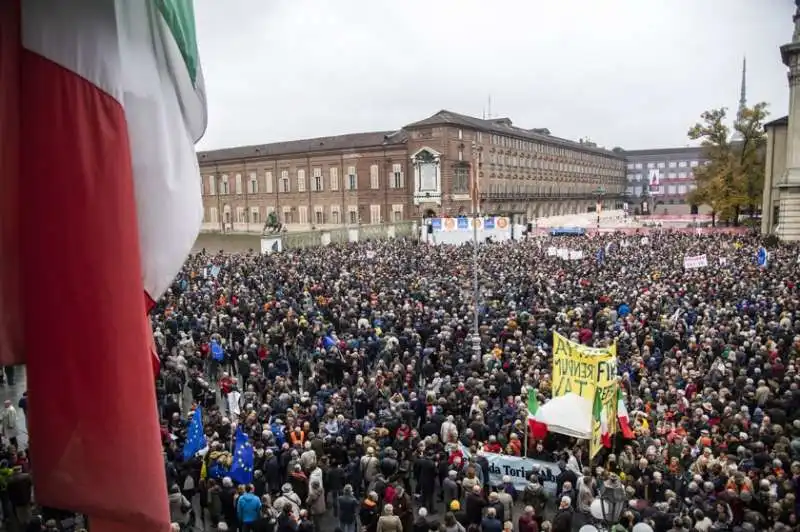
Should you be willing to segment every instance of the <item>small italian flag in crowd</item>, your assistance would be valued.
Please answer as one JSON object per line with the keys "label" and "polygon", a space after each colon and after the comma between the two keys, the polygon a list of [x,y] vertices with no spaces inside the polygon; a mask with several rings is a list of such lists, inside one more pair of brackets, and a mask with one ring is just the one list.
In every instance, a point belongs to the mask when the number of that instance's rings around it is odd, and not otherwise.
{"label": "small italian flag in crowd", "polygon": [[593,409],[593,419],[601,424],[600,425],[601,441],[603,446],[609,448],[611,447],[611,439],[607,420],[608,414],[607,410],[601,399],[601,394],[599,390],[595,394]]}
{"label": "small italian flag in crowd", "polygon": [[634,434],[630,427],[628,411],[625,405],[623,395],[621,389],[618,388],[617,393],[617,415],[619,423],[619,427],[625,439],[634,439]]}
{"label": "small italian flag in crowd", "polygon": [[536,389],[529,389],[528,394],[528,418],[527,418],[529,430],[533,439],[540,440],[544,439],[548,431],[547,425],[539,420],[538,416],[539,407]]}

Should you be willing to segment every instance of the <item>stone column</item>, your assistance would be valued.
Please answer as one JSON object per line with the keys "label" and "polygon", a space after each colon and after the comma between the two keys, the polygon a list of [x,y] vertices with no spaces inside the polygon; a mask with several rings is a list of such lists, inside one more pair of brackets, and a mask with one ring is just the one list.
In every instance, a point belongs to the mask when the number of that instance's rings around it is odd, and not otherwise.
{"label": "stone column", "polygon": [[780,191],[778,229],[777,234],[779,239],[789,241],[800,241],[800,0],[796,1],[797,9],[794,16],[795,29],[793,35],[792,42],[782,46],[781,51],[782,60],[788,68],[788,78],[790,90],[788,124],[787,129],[786,170],[778,186]]}

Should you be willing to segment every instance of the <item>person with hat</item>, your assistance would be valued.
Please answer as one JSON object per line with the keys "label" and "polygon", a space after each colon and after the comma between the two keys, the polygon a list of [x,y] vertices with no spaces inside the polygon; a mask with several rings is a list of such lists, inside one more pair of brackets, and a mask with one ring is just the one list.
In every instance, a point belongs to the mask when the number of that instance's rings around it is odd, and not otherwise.
{"label": "person with hat", "polygon": [[275,499],[273,503],[274,509],[278,512],[284,512],[288,505],[291,514],[295,516],[299,515],[299,510],[302,505],[302,501],[298,495],[294,492],[291,484],[285,483],[282,487],[280,496]]}

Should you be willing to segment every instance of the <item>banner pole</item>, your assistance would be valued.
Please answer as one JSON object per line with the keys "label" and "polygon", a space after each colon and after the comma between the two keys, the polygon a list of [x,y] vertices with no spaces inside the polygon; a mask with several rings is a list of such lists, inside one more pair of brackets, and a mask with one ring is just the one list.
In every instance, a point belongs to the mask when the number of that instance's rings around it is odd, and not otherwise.
{"label": "banner pole", "polygon": [[528,444],[530,428],[528,425],[527,419],[523,421],[525,429],[524,444],[524,457],[527,458],[528,456]]}

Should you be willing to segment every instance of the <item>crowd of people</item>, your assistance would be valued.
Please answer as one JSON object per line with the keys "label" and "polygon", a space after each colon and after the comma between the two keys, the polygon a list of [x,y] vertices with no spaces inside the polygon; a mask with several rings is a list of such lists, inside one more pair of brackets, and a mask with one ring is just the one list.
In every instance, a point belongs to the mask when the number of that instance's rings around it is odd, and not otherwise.
{"label": "crowd of people", "polygon": [[[434,246],[408,240],[352,243],[267,254],[199,254],[192,256],[151,317],[163,368],[157,384],[172,519],[180,529],[207,526],[209,530],[387,532],[567,532],[595,522],[590,509],[605,485],[621,482],[628,500],[614,531],[797,530],[800,487],[800,307],[798,246],[772,245],[766,268],[755,263],[760,237],[718,234],[699,235],[662,233],[540,239],[479,245],[479,336],[474,336],[473,254],[470,246]],[[587,442],[549,433],[541,442],[526,434],[526,394],[534,387],[542,403],[550,398],[553,331],[589,346],[617,345],[619,378],[635,434],[630,440],[617,433],[612,446],[589,460]],[[490,471],[483,452],[500,452],[557,464],[560,472],[546,490],[545,472],[533,469],[524,486]],[[252,482],[238,483],[225,473],[238,431],[246,433],[254,450]],[[201,411],[207,446],[187,459],[182,455],[194,409]],[[547,251],[552,246],[584,251],[582,260],[566,260]],[[707,254],[708,267],[684,269],[684,255]]]}

